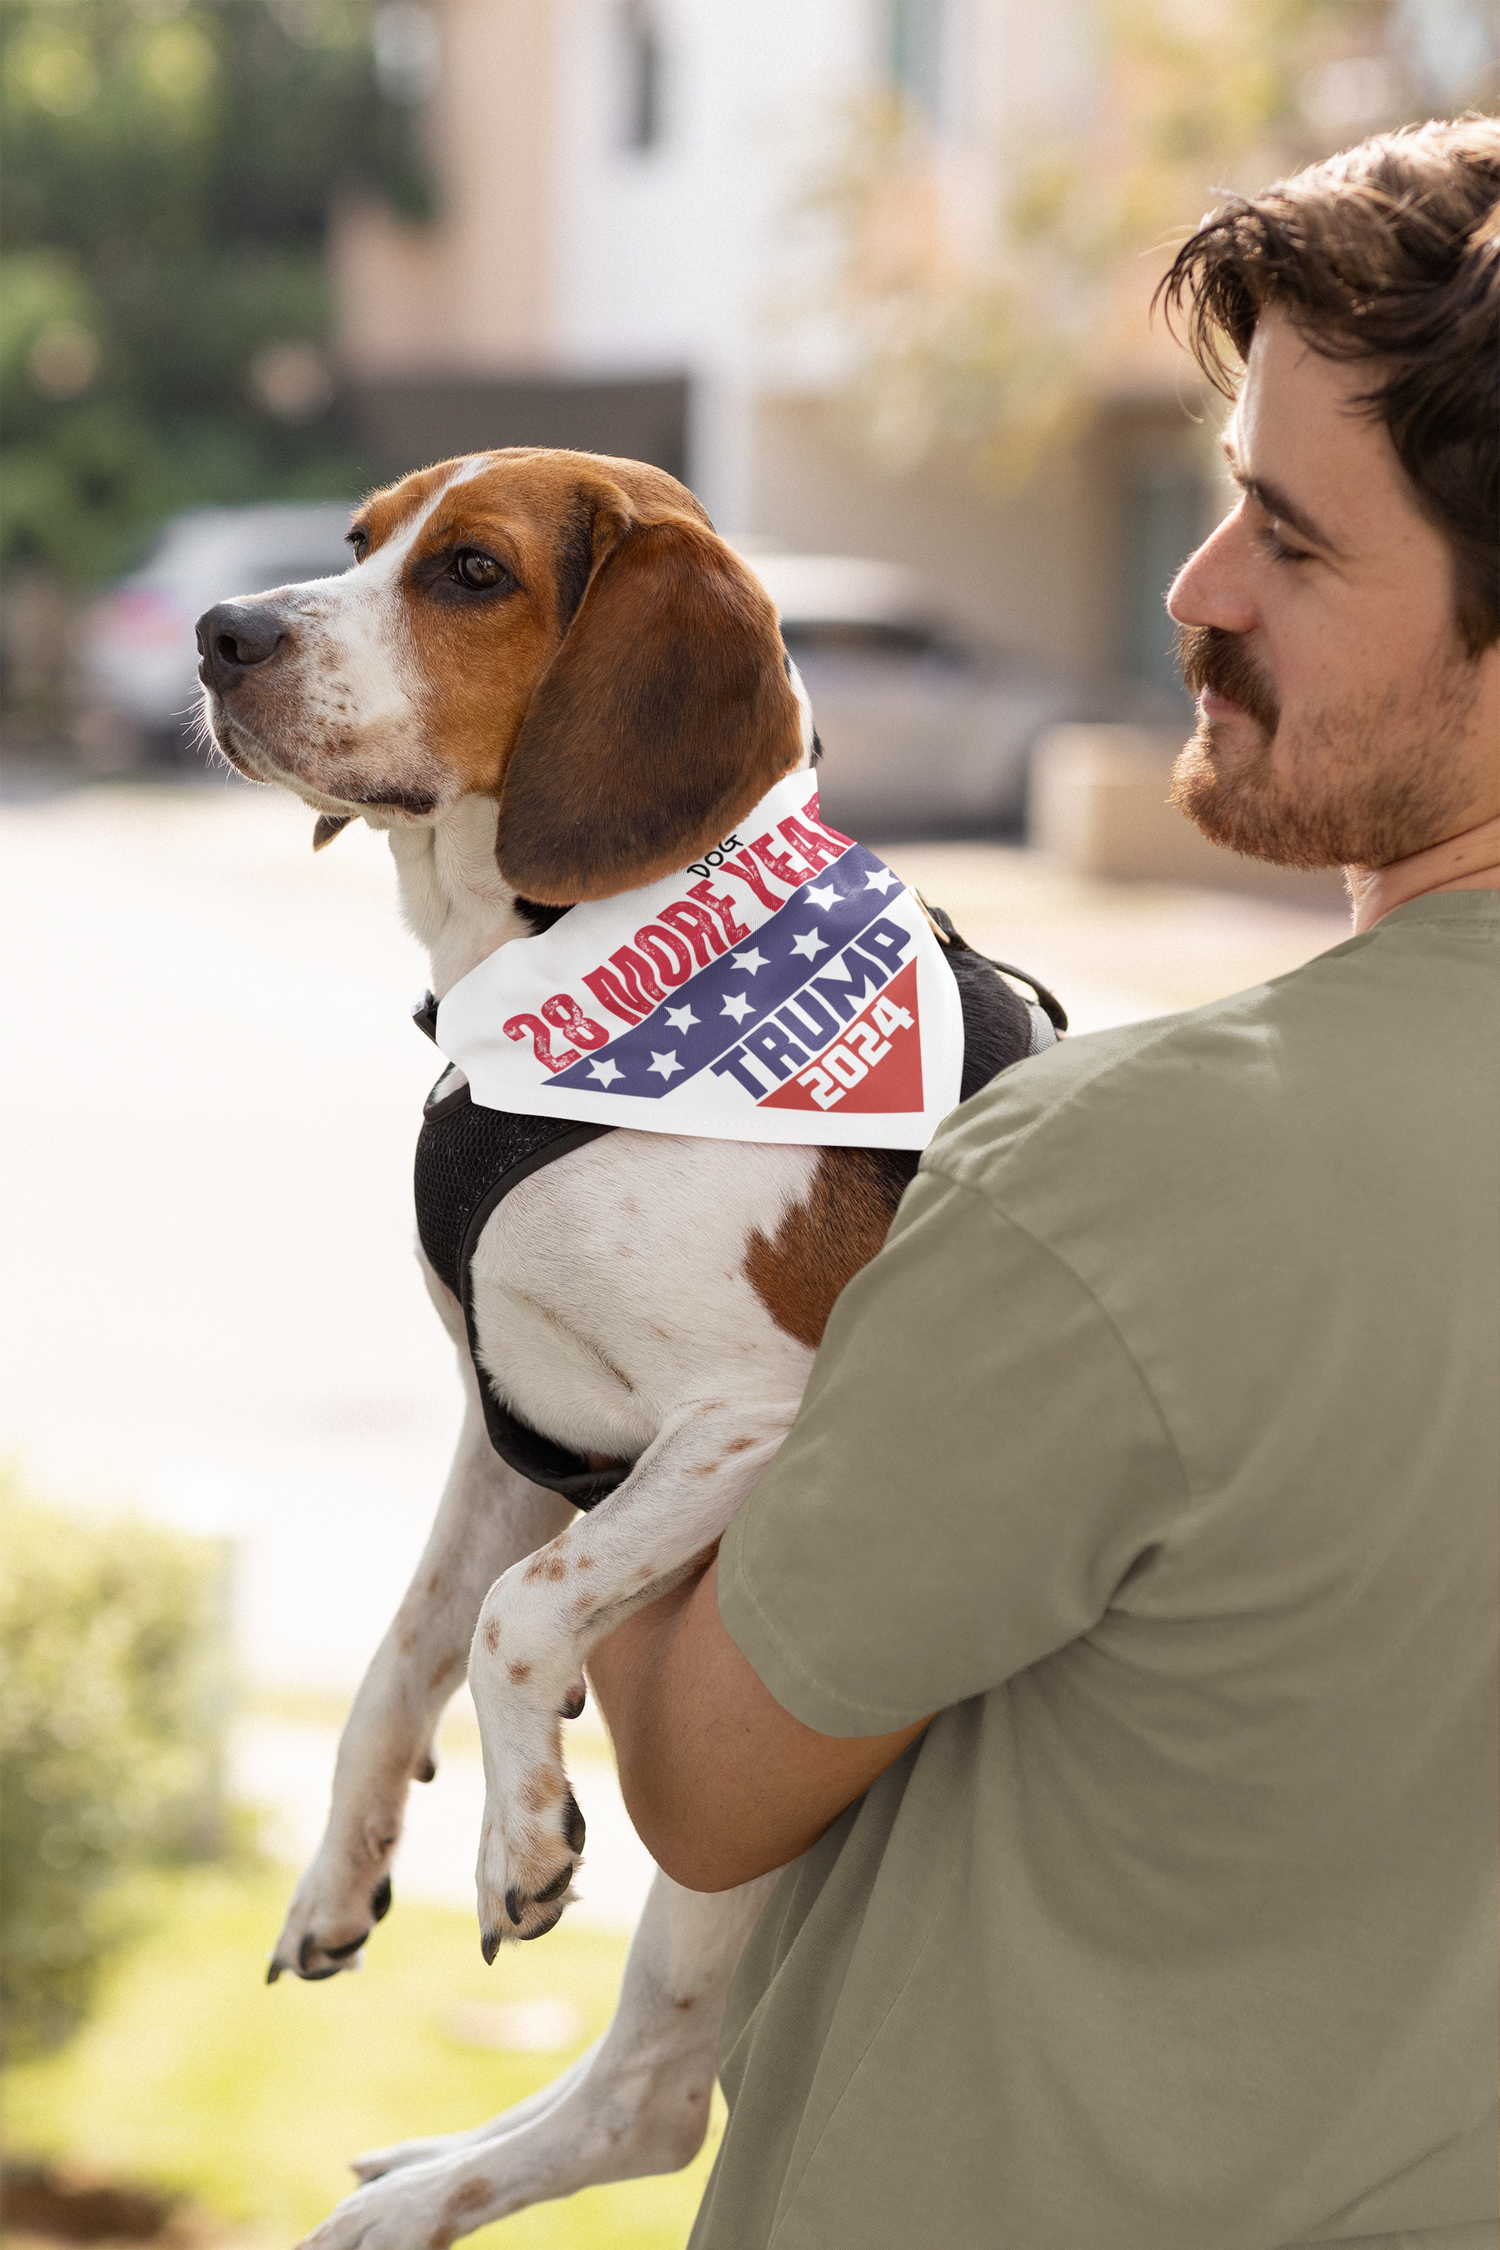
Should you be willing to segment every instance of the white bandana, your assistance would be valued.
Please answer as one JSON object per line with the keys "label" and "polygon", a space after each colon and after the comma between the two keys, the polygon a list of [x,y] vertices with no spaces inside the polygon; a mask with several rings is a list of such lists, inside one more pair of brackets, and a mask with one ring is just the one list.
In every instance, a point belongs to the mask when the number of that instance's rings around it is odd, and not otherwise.
{"label": "white bandana", "polygon": [[438,1048],[468,1076],[472,1099],[483,1107],[676,1134],[766,1142],[922,1149],[959,1098],[964,1032],[957,986],[917,899],[875,855],[820,822],[815,777],[805,770],[779,781],[735,832],[685,870],[628,894],[575,906],[545,934],[504,944],[446,994],[436,1016]]}

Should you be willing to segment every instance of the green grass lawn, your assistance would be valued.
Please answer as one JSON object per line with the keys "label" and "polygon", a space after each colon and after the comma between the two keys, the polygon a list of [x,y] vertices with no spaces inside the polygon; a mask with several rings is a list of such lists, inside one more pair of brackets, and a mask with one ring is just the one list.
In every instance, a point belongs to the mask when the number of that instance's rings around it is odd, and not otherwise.
{"label": "green grass lawn", "polygon": [[[369,1946],[365,1971],[316,1984],[262,1982],[264,1964],[295,1876],[265,1865],[192,1871],[153,1882],[148,1930],[116,1965],[95,2018],[64,2052],[8,2071],[0,2084],[7,2155],[58,2159],[174,2189],[269,2246],[295,2243],[353,2184],[346,2158],[399,2137],[472,2126],[550,2081],[604,2028],[614,2008],[626,1940],[562,1926],[536,1945],[505,1949],[493,1969],[484,1968],[471,1915],[398,1903]],[[708,2146],[685,2173],[597,2189],[517,2214],[486,2234],[497,2250],[680,2250],[691,2225],[720,2128],[718,2099]],[[583,2019],[576,2045],[554,2056],[508,2054],[465,2047],[449,2023],[463,2003],[543,1999],[568,2001]]]}

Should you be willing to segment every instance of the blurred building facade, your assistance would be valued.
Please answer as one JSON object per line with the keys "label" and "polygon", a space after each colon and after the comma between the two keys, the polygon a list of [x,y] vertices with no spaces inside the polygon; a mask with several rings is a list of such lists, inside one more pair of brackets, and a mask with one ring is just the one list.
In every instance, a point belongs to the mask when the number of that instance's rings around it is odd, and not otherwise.
{"label": "blurred building facade", "polygon": [[421,106],[438,201],[435,223],[414,228],[375,203],[344,205],[332,224],[332,261],[344,382],[373,476],[502,442],[564,444],[652,459],[693,485],[724,532],[805,551],[868,555],[916,566],[957,624],[1081,675],[1111,675],[1169,696],[1178,692],[1161,592],[1223,503],[1211,434],[1188,363],[1146,309],[1163,257],[1121,272],[1107,338],[1093,358],[1091,410],[1028,478],[989,490],[957,456],[931,450],[918,467],[878,466],[847,402],[848,355],[832,290],[822,309],[817,231],[804,224],[807,187],[858,104],[887,91],[925,114],[953,203],[992,201],[996,150],[1037,144],[1099,99],[1098,9],[1078,0],[758,0],[396,0],[377,16],[377,53],[387,85]]}

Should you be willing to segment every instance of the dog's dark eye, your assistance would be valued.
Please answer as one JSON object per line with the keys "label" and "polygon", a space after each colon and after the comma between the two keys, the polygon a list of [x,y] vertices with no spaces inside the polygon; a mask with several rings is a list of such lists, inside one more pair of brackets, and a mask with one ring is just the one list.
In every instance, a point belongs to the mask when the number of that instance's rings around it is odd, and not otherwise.
{"label": "dog's dark eye", "polygon": [[454,571],[463,584],[475,589],[485,589],[497,585],[506,575],[503,566],[494,558],[478,550],[462,550],[456,559]]}
{"label": "dog's dark eye", "polygon": [[346,542],[353,550],[356,564],[364,560],[369,548],[369,535],[364,529],[352,529],[346,536]]}

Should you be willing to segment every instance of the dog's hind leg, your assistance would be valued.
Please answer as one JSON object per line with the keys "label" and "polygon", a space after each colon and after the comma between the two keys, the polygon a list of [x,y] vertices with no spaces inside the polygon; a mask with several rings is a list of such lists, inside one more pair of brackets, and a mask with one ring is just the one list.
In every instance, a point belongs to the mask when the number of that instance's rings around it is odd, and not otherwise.
{"label": "dog's hind leg", "polygon": [[629,1955],[618,2009],[608,2032],[555,2083],[474,2131],[439,2140],[415,2140],[357,2158],[354,2168],[365,2182],[308,2239],[306,2250],[407,2250],[414,2243],[445,2242],[533,2203],[565,2196],[585,2186],[680,2169],[700,2148],[707,2125],[725,1997],[738,1958],[777,1877],[771,1874],[732,1892],[708,1896],[688,1892],[658,1872]]}
{"label": "dog's hind leg", "polygon": [[[340,1741],[328,1826],[317,1854],[298,1884],[267,1973],[273,1983],[284,1970],[315,1981],[354,1964],[362,1943],[390,1904],[390,1861],[399,1836],[408,1785],[433,1776],[432,1739],[443,1709],[462,1679],[476,1619],[490,1585],[515,1562],[557,1534],[574,1515],[566,1501],[529,1483],[499,1460],[488,1440],[466,1345],[458,1354],[465,1387],[465,1418],[439,1511],[410,1587],[358,1690]],[[462,1319],[449,1293],[428,1281],[446,1325],[463,1341]]]}

